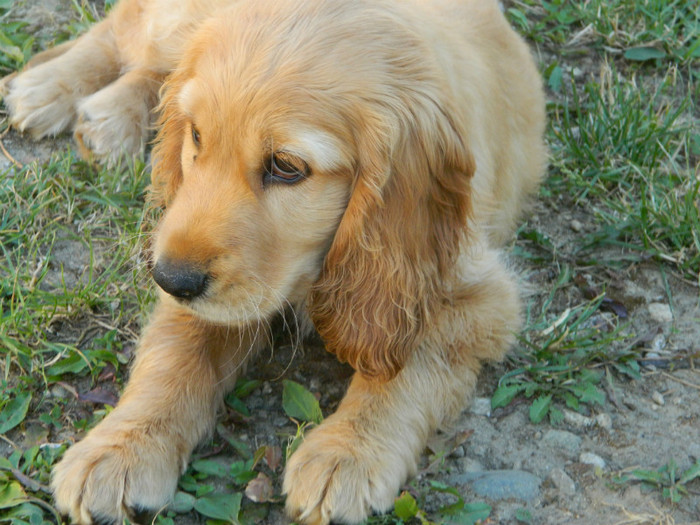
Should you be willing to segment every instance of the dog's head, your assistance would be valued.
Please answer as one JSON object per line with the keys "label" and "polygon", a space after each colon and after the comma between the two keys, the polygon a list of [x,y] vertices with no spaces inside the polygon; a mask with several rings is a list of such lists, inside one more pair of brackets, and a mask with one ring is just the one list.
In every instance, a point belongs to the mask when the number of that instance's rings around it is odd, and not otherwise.
{"label": "dog's head", "polygon": [[167,209],[156,231],[154,247],[154,275],[158,284],[206,320],[218,323],[249,323],[269,316],[289,304],[306,303],[313,321],[329,349],[367,376],[389,379],[399,371],[438,305],[447,300],[445,285],[459,251],[469,209],[469,177],[475,168],[465,145],[465,126],[453,105],[449,81],[437,63],[436,54],[396,13],[379,12],[360,2],[342,7],[332,2],[243,2],[200,28],[181,64],[164,85],[159,136],[153,154],[153,197]]}

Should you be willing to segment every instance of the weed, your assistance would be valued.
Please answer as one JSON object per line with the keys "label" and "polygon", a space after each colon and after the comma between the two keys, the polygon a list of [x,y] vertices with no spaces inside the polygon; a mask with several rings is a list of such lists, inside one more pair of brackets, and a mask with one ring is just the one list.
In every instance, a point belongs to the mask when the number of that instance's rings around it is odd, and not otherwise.
{"label": "weed", "polygon": [[635,378],[639,377],[636,351],[626,345],[617,350],[613,344],[625,340],[625,335],[615,315],[603,315],[600,308],[605,294],[568,309],[555,317],[548,312],[555,297],[571,280],[571,271],[565,267],[542,307],[540,313],[534,316],[532,311],[528,312],[527,326],[520,337],[520,345],[511,358],[513,368],[501,378],[491,400],[493,409],[505,406],[519,395],[532,400],[529,413],[532,422],[538,423],[548,416],[553,424],[563,421],[563,413],[559,408],[557,402],[565,404],[568,408],[579,411],[585,406],[602,406],[606,400],[605,392],[598,386],[607,371],[611,369]]}
{"label": "weed", "polygon": [[648,469],[635,469],[628,473],[622,473],[612,478],[615,483],[622,484],[634,481],[641,481],[644,487],[650,490],[660,490],[664,498],[668,499],[673,503],[679,503],[683,497],[688,494],[687,484],[697,479],[700,479],[700,459],[686,470],[680,471],[676,463],[673,459],[656,470]]}

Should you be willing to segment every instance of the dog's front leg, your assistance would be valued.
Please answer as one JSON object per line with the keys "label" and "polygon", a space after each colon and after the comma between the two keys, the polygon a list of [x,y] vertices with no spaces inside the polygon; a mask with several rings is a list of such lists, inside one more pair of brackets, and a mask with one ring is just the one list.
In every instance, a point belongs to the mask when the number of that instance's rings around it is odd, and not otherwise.
{"label": "dog's front leg", "polygon": [[135,511],[158,510],[168,503],[175,491],[177,482],[193,449],[212,429],[220,402],[225,391],[231,388],[241,365],[254,351],[257,345],[254,335],[241,329],[212,326],[198,319],[171,299],[164,298],[157,307],[142,338],[129,382],[117,407],[80,442],[70,448],[54,470],[52,482],[57,508],[72,519],[73,523],[88,524],[94,521],[112,523],[129,516]]}
{"label": "dog's front leg", "polygon": [[402,484],[417,471],[418,460],[431,433],[451,422],[467,404],[474,387],[481,362],[500,359],[513,341],[519,326],[519,299],[513,277],[499,262],[495,253],[487,253],[483,259],[466,261],[469,276],[454,287],[452,301],[434,316],[425,339],[395,378],[386,382],[367,379],[357,372],[337,411],[309,434],[287,464],[284,487],[287,497],[287,512],[295,520],[306,525],[326,525],[331,522],[361,523],[373,512],[384,512],[391,508]]}

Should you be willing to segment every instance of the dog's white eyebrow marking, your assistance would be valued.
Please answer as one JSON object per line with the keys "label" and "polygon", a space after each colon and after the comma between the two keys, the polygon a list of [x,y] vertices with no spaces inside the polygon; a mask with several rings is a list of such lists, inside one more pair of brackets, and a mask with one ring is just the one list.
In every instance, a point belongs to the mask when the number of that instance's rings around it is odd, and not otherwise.
{"label": "dog's white eyebrow marking", "polygon": [[195,87],[194,85],[195,81],[194,79],[191,79],[185,83],[180,90],[177,96],[177,101],[180,107],[181,111],[187,115],[192,115],[192,92]]}
{"label": "dog's white eyebrow marking", "polygon": [[342,150],[337,140],[331,135],[320,130],[304,129],[294,131],[290,141],[284,145],[284,150],[309,161],[312,166],[324,171],[329,171],[343,166],[346,160]]}

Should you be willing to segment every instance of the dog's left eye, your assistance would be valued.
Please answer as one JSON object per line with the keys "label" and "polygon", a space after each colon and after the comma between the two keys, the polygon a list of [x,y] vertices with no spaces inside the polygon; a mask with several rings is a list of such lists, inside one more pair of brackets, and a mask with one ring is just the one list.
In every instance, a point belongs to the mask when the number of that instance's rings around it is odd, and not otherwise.
{"label": "dog's left eye", "polygon": [[195,147],[199,147],[201,139],[200,134],[196,127],[193,125],[191,126],[192,140]]}
{"label": "dog's left eye", "polygon": [[270,156],[264,173],[263,183],[276,182],[282,182],[288,184],[295,183],[309,176],[309,166],[305,161],[295,156],[285,152],[276,152]]}

